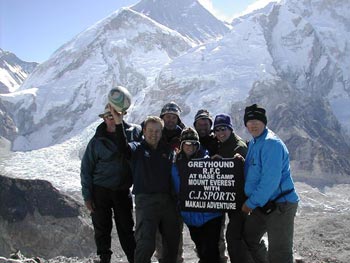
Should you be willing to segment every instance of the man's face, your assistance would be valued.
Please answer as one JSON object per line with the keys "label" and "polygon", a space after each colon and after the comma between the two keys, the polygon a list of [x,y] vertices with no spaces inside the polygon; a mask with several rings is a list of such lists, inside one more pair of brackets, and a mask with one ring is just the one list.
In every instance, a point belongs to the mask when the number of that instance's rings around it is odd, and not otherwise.
{"label": "man's face", "polygon": [[107,129],[108,131],[116,129],[115,128],[115,122],[113,117],[112,114],[105,114],[103,118],[103,119],[107,126]]}
{"label": "man's face", "polygon": [[195,128],[199,136],[200,137],[204,137],[210,134],[211,128],[211,123],[209,119],[198,119],[195,123]]}
{"label": "man's face", "polygon": [[216,127],[214,130],[216,137],[219,141],[223,143],[224,142],[228,139],[229,139],[230,136],[232,132],[231,129],[226,126],[218,126],[220,127]]}
{"label": "man's face", "polygon": [[167,114],[163,115],[162,120],[163,118],[165,128],[169,129],[167,130],[172,130],[176,129],[176,128],[178,121],[178,116],[174,114],[170,113],[165,113]]}
{"label": "man's face", "polygon": [[246,124],[246,126],[248,131],[254,138],[260,136],[263,132],[265,128],[265,124],[262,121],[258,120],[249,120]]}
{"label": "man's face", "polygon": [[156,148],[158,148],[157,147],[162,135],[162,127],[160,123],[152,122],[148,122],[146,126],[143,128],[143,132],[145,140],[151,147]]}

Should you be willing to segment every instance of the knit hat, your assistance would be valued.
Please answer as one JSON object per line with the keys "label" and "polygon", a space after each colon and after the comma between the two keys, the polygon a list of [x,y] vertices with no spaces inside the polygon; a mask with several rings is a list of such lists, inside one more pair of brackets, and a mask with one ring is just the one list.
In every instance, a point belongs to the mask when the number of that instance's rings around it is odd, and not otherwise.
{"label": "knit hat", "polygon": [[195,116],[193,125],[195,126],[196,121],[200,119],[208,119],[210,121],[210,125],[211,127],[213,123],[212,118],[210,115],[209,111],[205,109],[202,109],[198,110],[198,111]]}
{"label": "knit hat", "polygon": [[161,112],[160,117],[162,118],[165,114],[169,113],[174,114],[178,116],[180,119],[180,114],[182,110],[181,109],[178,104],[174,103],[176,102],[171,102],[166,104],[165,104],[162,109]]}
{"label": "knit hat", "polygon": [[260,106],[256,104],[254,104],[245,108],[244,121],[245,127],[249,120],[258,120],[262,121],[266,126],[267,123],[266,110]]}
{"label": "knit hat", "polygon": [[99,117],[103,118],[107,115],[110,115],[111,113],[109,109],[109,108],[108,104],[107,104],[104,109],[104,112],[98,115]]}
{"label": "knit hat", "polygon": [[231,117],[229,115],[225,114],[217,114],[214,121],[214,130],[217,127],[224,126],[230,128],[232,130],[233,130],[233,126],[232,124]]}
{"label": "knit hat", "polygon": [[190,127],[186,128],[181,132],[180,140],[181,142],[180,149],[182,149],[183,143],[189,142],[190,143],[195,143],[199,145],[199,136],[196,130]]}

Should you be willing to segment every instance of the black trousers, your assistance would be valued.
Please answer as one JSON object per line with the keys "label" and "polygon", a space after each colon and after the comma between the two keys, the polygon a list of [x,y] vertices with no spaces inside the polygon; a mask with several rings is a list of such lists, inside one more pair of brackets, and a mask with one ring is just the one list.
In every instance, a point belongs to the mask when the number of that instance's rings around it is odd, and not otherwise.
{"label": "black trousers", "polygon": [[246,214],[241,211],[234,211],[232,212],[228,212],[229,222],[227,226],[226,235],[227,247],[231,263],[250,263],[254,262],[251,257],[244,239],[243,233],[245,220],[246,220]]}
{"label": "black trousers", "polygon": [[170,194],[158,193],[152,194],[139,194],[135,195],[136,213],[136,230],[135,235],[136,241],[135,262],[140,263],[151,263],[151,258],[155,250],[156,238],[156,233],[158,228],[161,235],[162,243],[162,253],[161,257],[163,263],[176,263],[177,259],[180,236],[180,231],[179,214],[176,208],[176,201]]}
{"label": "black trousers", "polygon": [[91,214],[95,235],[95,241],[97,249],[97,254],[100,255],[112,254],[111,247],[111,234],[113,223],[113,216],[114,214],[114,219],[121,246],[127,257],[129,262],[134,262],[135,241],[134,236],[134,222],[132,212],[133,208],[132,197],[129,190],[115,191],[99,186],[94,186],[93,193],[93,200],[95,208],[93,213]]}
{"label": "black trousers", "polygon": [[199,227],[192,226],[188,226],[190,232],[191,238],[194,242],[196,246],[197,252],[200,259],[199,263],[220,263],[220,259],[219,244],[220,236],[222,221],[222,216],[213,219],[209,221],[203,225]]}

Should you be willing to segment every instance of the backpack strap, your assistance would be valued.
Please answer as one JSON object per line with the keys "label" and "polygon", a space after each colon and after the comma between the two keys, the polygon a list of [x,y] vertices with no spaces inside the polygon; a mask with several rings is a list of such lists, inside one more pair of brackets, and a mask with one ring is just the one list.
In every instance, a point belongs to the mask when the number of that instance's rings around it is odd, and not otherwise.
{"label": "backpack strap", "polygon": [[274,202],[280,198],[292,192],[293,190],[294,192],[294,188],[287,190],[278,195],[275,199],[274,199],[270,201]]}

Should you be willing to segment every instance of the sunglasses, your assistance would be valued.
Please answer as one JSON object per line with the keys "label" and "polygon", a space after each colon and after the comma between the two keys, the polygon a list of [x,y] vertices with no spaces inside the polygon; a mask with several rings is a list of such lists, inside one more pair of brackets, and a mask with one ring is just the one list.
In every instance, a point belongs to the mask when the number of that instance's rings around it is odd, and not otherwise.
{"label": "sunglasses", "polygon": [[197,145],[197,142],[185,141],[184,144],[189,145]]}
{"label": "sunglasses", "polygon": [[214,129],[215,132],[225,131],[229,128],[227,127],[219,127]]}
{"label": "sunglasses", "polygon": [[103,117],[109,120],[113,120],[113,118],[114,120],[113,115],[109,114],[111,115],[106,115]]}

